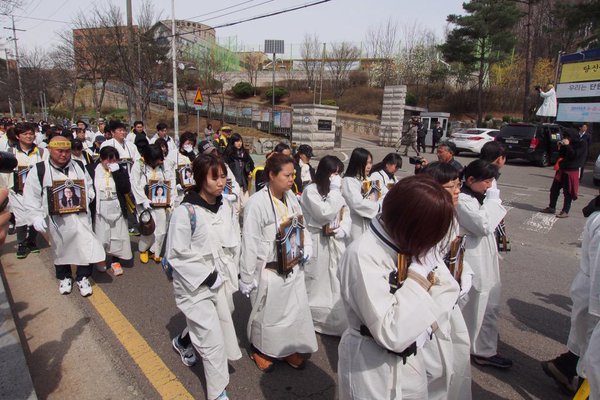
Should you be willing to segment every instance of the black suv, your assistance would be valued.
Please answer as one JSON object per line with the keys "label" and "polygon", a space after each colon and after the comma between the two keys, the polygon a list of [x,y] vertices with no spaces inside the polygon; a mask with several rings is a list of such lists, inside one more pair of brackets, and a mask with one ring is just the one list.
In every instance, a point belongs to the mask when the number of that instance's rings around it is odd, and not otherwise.
{"label": "black suv", "polygon": [[560,125],[553,124],[513,123],[506,125],[500,129],[500,133],[496,136],[495,140],[505,144],[507,151],[507,159],[519,158],[528,160],[537,165],[543,167],[555,163],[558,158],[558,149],[557,142],[561,140],[563,129]]}

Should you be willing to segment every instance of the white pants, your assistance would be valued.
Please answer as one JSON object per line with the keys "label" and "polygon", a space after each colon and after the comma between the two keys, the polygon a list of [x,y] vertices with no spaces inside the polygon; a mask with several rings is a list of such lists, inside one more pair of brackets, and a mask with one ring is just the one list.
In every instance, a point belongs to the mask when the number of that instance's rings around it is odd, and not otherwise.
{"label": "white pants", "polygon": [[581,362],[580,360],[580,366],[583,366],[583,370],[584,374],[587,378],[590,385],[590,400],[600,400],[600,323],[596,325],[591,336],[587,350]]}
{"label": "white pants", "polygon": [[575,277],[571,286],[570,293],[573,304],[571,312],[571,319],[570,330],[567,343],[567,348],[574,354],[581,357],[585,353],[588,346],[588,342],[597,323],[599,318],[589,313],[589,306],[590,286],[591,278],[580,271]]}
{"label": "white pants", "polygon": [[[139,241],[138,245],[140,253],[148,250],[158,256],[159,255],[166,235],[168,225],[167,208],[154,208],[150,211],[155,224],[155,232],[151,235],[141,235]],[[143,210],[138,206],[138,215],[140,215]]]}
{"label": "white pants", "polygon": [[501,283],[499,282],[488,291],[479,291],[473,286],[469,293],[469,299],[462,310],[465,322],[469,332],[469,336],[471,340],[471,354],[483,357],[490,357],[497,354],[498,332],[498,321],[499,309],[501,298]]}

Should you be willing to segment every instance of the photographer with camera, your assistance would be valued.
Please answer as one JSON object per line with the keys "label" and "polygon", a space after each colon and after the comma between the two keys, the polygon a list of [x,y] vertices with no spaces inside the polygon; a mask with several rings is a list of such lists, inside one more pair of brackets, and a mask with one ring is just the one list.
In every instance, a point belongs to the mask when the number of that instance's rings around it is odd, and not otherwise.
{"label": "photographer with camera", "polygon": [[557,201],[562,188],[564,199],[563,206],[561,212],[555,216],[558,218],[567,218],[569,213],[572,201],[578,199],[579,179],[579,170],[586,160],[588,148],[586,140],[581,140],[578,135],[572,135],[566,131],[562,136],[562,140],[558,142],[559,152],[559,158],[555,166],[556,173],[550,191],[550,199],[549,206],[542,210],[542,213],[555,214]]}

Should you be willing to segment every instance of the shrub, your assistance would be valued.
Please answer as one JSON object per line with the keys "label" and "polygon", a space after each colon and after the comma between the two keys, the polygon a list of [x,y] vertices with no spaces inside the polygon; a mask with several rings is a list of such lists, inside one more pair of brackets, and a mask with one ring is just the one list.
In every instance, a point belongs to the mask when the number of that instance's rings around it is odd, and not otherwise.
{"label": "shrub", "polygon": [[417,106],[417,98],[413,93],[407,92],[406,97],[405,104],[409,106]]}
{"label": "shrub", "polygon": [[[286,88],[277,86],[275,88],[275,102],[280,102],[281,98],[287,95],[288,95],[288,91]],[[265,99],[270,100],[273,98],[273,88],[270,88],[266,90],[264,95]]]}
{"label": "shrub", "polygon": [[254,91],[253,87],[250,83],[242,81],[235,84],[232,89],[233,94],[238,98],[247,98],[253,95]]}
{"label": "shrub", "polygon": [[350,86],[354,87],[359,86],[363,86],[367,85],[368,81],[368,74],[364,71],[352,70],[349,74],[348,78]]}
{"label": "shrub", "polygon": [[321,103],[322,105],[333,106],[337,106],[337,104],[335,100],[333,99],[323,99]]}
{"label": "shrub", "polygon": [[503,115],[502,120],[502,122],[510,122],[511,118],[511,116],[507,115]]}
{"label": "shrub", "polygon": [[485,121],[489,121],[493,120],[493,115],[491,114],[486,114],[484,119]]}

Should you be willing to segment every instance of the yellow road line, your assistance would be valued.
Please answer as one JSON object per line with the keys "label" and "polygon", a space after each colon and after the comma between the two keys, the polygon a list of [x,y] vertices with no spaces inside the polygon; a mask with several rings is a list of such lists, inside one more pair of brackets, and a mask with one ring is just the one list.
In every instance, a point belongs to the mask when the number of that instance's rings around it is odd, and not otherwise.
{"label": "yellow road line", "polygon": [[132,358],[152,385],[157,391],[163,399],[194,399],[177,378],[154,351],[140,334],[119,310],[98,285],[94,285],[93,289],[94,293],[89,299],[91,303],[96,309]]}

